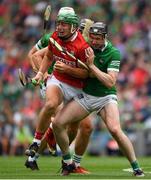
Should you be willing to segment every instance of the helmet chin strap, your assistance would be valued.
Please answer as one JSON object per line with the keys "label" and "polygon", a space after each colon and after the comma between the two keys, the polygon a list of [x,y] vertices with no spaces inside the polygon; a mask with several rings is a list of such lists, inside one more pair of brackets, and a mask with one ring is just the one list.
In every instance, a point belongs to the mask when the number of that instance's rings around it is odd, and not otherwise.
{"label": "helmet chin strap", "polygon": [[73,35],[76,31],[76,29],[74,29],[73,23],[71,26],[71,32]]}

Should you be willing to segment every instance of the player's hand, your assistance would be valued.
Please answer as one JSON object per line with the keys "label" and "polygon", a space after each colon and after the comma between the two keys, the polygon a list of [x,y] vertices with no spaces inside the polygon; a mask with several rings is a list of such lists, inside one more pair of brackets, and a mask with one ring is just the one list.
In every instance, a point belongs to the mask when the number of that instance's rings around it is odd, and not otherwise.
{"label": "player's hand", "polygon": [[87,48],[86,50],[86,54],[87,60],[86,64],[90,67],[94,65],[94,56],[95,58],[94,53],[92,48]]}
{"label": "player's hand", "polygon": [[34,78],[32,78],[32,83],[35,85],[39,85],[43,80],[43,73],[42,72],[38,72]]}
{"label": "player's hand", "polygon": [[55,65],[54,66],[54,70],[58,71],[60,73],[65,73],[68,67],[69,66],[64,63],[60,61],[56,61]]}

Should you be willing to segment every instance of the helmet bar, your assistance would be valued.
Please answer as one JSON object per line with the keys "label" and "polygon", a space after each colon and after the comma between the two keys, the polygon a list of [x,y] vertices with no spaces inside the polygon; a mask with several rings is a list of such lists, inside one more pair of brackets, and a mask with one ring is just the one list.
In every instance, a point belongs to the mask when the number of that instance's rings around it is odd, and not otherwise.
{"label": "helmet bar", "polygon": [[101,35],[101,34],[106,35],[107,33],[107,25],[101,22],[96,22],[98,23],[94,23],[91,27],[90,26],[89,33]]}

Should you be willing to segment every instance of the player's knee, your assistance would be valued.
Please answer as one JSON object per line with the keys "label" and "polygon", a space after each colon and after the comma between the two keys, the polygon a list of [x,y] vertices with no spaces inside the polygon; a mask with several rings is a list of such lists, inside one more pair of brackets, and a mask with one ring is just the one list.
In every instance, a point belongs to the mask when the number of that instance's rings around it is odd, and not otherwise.
{"label": "player's knee", "polygon": [[76,128],[72,127],[68,127],[68,130],[67,131],[69,136],[74,137],[75,138],[77,134],[78,128],[74,127]]}
{"label": "player's knee", "polygon": [[93,129],[93,127],[91,123],[90,122],[88,123],[84,123],[80,124],[80,133],[84,135],[85,137],[87,135],[88,136],[92,133]]}
{"label": "player's knee", "polygon": [[51,101],[47,101],[44,106],[45,111],[51,114],[54,113],[55,113],[57,106]]}
{"label": "player's knee", "polygon": [[109,128],[109,130],[113,137],[116,137],[120,134],[121,130],[119,127],[120,126],[113,126]]}
{"label": "player's knee", "polygon": [[58,120],[56,117],[52,122],[52,127],[54,131],[57,130],[62,129],[64,126],[61,120]]}

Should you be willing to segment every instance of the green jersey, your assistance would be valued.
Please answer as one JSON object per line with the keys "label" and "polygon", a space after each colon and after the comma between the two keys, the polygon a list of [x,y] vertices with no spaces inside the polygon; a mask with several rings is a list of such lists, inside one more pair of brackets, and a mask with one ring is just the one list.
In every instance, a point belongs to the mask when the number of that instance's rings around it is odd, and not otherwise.
{"label": "green jersey", "polygon": [[[37,50],[43,49],[43,48],[47,47],[49,43],[49,39],[52,34],[52,32],[49,33],[44,35],[36,44],[37,45],[35,45]],[[54,60],[52,64],[48,69],[48,74],[51,74],[53,70],[53,67],[55,63],[55,62]]]}
{"label": "green jersey", "polygon": [[[120,52],[114,47],[113,46],[110,42],[106,42],[106,44],[103,50],[94,50],[95,57],[94,62],[95,66],[96,66],[102,71],[106,73],[111,70],[119,72],[120,62]],[[88,78],[86,84],[86,85],[83,90],[84,90],[85,93],[95,96],[99,96],[100,97],[105,96],[111,94],[116,94],[116,87],[114,86],[111,88],[109,88],[107,87],[96,78]]]}
{"label": "green jersey", "polygon": [[52,34],[52,32],[49,33],[44,35],[36,44],[37,45],[35,45],[37,50],[43,49],[43,48],[47,47],[49,43],[49,39]]}

